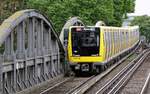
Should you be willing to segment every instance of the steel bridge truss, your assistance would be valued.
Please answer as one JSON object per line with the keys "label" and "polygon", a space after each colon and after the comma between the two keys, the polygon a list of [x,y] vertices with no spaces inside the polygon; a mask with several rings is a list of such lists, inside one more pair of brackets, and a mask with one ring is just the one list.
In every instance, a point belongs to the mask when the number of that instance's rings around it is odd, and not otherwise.
{"label": "steel bridge truss", "polygon": [[25,10],[17,12],[10,17],[4,21],[0,27],[0,53],[1,51],[0,58],[0,94],[12,94],[18,92],[36,85],[40,83],[53,78],[59,75],[64,74],[64,69],[63,56],[64,50],[56,32],[55,31],[50,21],[44,16],[38,12],[30,9],[31,10]]}

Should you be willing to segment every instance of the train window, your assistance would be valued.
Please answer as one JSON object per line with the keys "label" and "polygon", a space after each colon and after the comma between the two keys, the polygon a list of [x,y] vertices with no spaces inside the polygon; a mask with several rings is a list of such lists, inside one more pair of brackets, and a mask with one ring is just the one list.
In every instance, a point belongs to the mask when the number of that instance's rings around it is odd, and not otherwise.
{"label": "train window", "polygon": [[117,32],[113,32],[113,37],[114,49],[114,53],[112,54],[115,54],[116,50],[115,46],[116,46],[115,34]]}
{"label": "train window", "polygon": [[113,34],[114,33],[110,32],[110,38],[111,48],[110,46],[111,52],[111,57],[113,53],[113,48],[112,50],[113,46]]}
{"label": "train window", "polygon": [[113,34],[113,42],[115,46],[115,32],[111,33]]}
{"label": "train window", "polygon": [[113,49],[113,35],[111,31],[110,33],[110,47],[111,55],[109,56],[112,56],[113,52],[112,47]]}
{"label": "train window", "polygon": [[114,54],[116,54],[116,48],[115,50],[116,46],[116,33],[114,29],[113,36],[114,48]]}
{"label": "train window", "polygon": [[121,45],[120,44],[120,29],[118,29],[118,43],[119,47],[118,52],[120,52]]}
{"label": "train window", "polygon": [[72,28],[71,30],[72,38],[72,49],[73,55],[88,56],[92,56],[92,55],[94,56],[99,54],[99,50],[100,38],[100,29],[98,28],[87,28],[89,29],[83,28],[79,28],[81,29],[76,28]]}
{"label": "train window", "polygon": [[118,44],[118,28],[116,31],[116,37],[117,49],[117,54],[118,52],[119,47]]}
{"label": "train window", "polygon": [[111,44],[111,36],[109,31],[108,33],[108,57],[110,57],[111,51],[110,52]]}
{"label": "train window", "polygon": [[107,60],[108,56],[108,46],[109,48],[108,44],[109,46],[108,41],[108,32],[105,32],[105,46],[106,50],[105,57]]}
{"label": "train window", "polygon": [[68,29],[64,29],[64,39],[68,39],[68,34],[69,30]]}
{"label": "train window", "polygon": [[128,33],[126,29],[125,34],[125,39],[126,45],[125,45],[127,49],[128,45]]}
{"label": "train window", "polygon": [[117,54],[119,51],[119,28],[117,31]]}
{"label": "train window", "polygon": [[117,32],[115,32],[115,41],[117,44]]}
{"label": "train window", "polygon": [[124,41],[124,31],[123,29],[122,36],[122,41]]}
{"label": "train window", "polygon": [[119,53],[121,50],[121,38],[120,34],[120,30],[119,28],[118,36],[119,48]]}
{"label": "train window", "polygon": [[120,33],[121,35],[121,47],[122,45],[121,51],[123,48],[123,33],[122,29]]}

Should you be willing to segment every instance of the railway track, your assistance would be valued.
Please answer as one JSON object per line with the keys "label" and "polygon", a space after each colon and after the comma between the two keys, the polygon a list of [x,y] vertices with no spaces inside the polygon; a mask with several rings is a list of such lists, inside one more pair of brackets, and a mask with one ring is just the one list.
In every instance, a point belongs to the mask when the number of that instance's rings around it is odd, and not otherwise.
{"label": "railway track", "polygon": [[150,89],[148,92],[149,83],[150,75],[149,73],[150,69],[150,56],[147,56],[146,58],[138,68],[135,72],[133,76],[131,76],[131,77],[125,84],[119,92],[119,94],[146,94],[147,91],[147,94],[148,94],[150,93]]}
{"label": "railway track", "polygon": [[[79,94],[84,93],[88,90],[91,90],[88,88],[94,87],[94,86],[96,82],[104,80],[103,78],[107,78],[107,74],[108,75],[114,71],[116,70],[117,71],[121,70],[127,63],[122,63],[126,61],[126,62],[130,62],[133,58],[137,57],[138,54],[134,53],[133,55],[133,52],[131,53],[112,66],[108,69],[102,73],[98,75],[89,77],[88,78],[86,77],[82,78],[84,77],[77,77],[70,79],[67,80],[62,82],[63,83],[58,83],[58,84],[53,86],[42,92],[39,94]],[[108,76],[108,80],[110,80],[109,78]],[[89,93],[92,94],[94,93]]]}
{"label": "railway track", "polygon": [[150,92],[150,82],[149,84],[150,78],[150,73],[149,73],[144,85],[142,89],[140,94],[149,94]]}
{"label": "railway track", "polygon": [[[94,93],[101,94],[107,94],[109,91],[110,90],[114,87],[115,83],[117,83],[116,79],[117,80],[120,80],[115,78],[120,78],[119,75],[121,72],[122,71],[123,71],[125,66],[127,67],[127,65],[132,65],[133,67],[133,62],[134,62],[140,58],[144,53],[144,52],[140,54],[139,55],[135,54],[131,57],[125,60],[124,63],[122,63],[118,66],[115,68],[109,73],[104,76],[98,81],[97,82],[96,84],[92,85],[93,86],[88,88],[90,89],[88,89],[83,93],[86,94],[96,94]],[[114,83],[111,82],[113,81]],[[127,70],[127,68],[125,69]]]}
{"label": "railway track", "polygon": [[52,87],[47,89],[47,90],[44,91],[39,94],[70,94],[71,93],[78,88],[83,84],[84,84],[90,80],[94,78],[92,77],[94,77],[96,76],[93,76],[89,77],[78,77],[70,79],[68,79],[60,83],[59,83]]}
{"label": "railway track", "polygon": [[[142,54],[144,55],[139,56],[134,60],[131,62],[124,68],[108,82],[95,93],[96,94],[114,94],[118,93],[118,92],[120,89],[128,80],[137,69],[142,63],[148,55],[150,52],[149,50],[148,52],[144,53]],[[127,93],[122,93],[125,94]],[[135,94],[137,94],[136,92]]]}

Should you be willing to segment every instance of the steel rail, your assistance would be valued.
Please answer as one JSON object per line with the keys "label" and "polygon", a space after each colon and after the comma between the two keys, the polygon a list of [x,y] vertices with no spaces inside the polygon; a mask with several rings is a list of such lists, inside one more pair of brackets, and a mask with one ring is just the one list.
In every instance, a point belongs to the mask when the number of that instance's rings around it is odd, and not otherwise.
{"label": "steel rail", "polygon": [[139,67],[145,59],[146,57],[150,52],[148,52],[144,55],[146,56],[144,56],[132,67],[133,68],[129,70],[123,77],[122,79],[121,77],[121,79],[113,88],[108,94],[113,94],[111,93],[115,94],[119,91],[124,84],[130,79],[133,74]]}
{"label": "steel rail", "polygon": [[90,77],[85,81],[83,82],[79,85],[67,92],[66,94],[75,94],[73,92],[78,89],[81,88],[82,84],[83,85],[94,78],[96,76],[92,76]]}
{"label": "steel rail", "polygon": [[150,73],[149,73],[144,85],[140,93],[141,94],[145,94],[145,92],[148,86],[150,79]]}
{"label": "steel rail", "polygon": [[[107,94],[112,94],[112,92],[115,93],[113,92],[117,93],[115,92],[120,89],[120,86],[122,86],[120,83],[126,80],[123,79],[127,78],[128,75],[129,77],[128,78],[132,75],[129,76],[129,73],[133,72],[132,73],[138,68],[138,67],[150,52],[147,52],[146,51],[148,51],[146,50],[144,51],[143,52],[142,54],[141,54],[130,63],[123,69],[111,80],[104,86],[95,93],[97,94],[101,93],[100,94],[105,92],[106,93],[107,91]],[[146,54],[144,53],[146,52],[146,53],[148,53]],[[122,80],[119,80],[120,79]],[[112,86],[114,87],[111,87]]]}
{"label": "steel rail", "polygon": [[65,80],[60,82],[49,88],[41,92],[40,94],[44,94],[49,91],[64,83],[74,78],[68,78]]}

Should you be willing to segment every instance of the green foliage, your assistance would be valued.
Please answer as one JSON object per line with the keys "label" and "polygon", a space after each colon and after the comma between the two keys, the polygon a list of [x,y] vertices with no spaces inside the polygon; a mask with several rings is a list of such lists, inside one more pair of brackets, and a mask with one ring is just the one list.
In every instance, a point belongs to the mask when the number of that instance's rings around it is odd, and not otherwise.
{"label": "green foliage", "polygon": [[146,16],[141,16],[135,17],[135,18],[131,23],[131,25],[139,25],[140,29],[141,36],[142,35],[146,36],[147,40],[150,42],[150,17],[145,15]]}
{"label": "green foliage", "polygon": [[64,25],[66,20],[71,17],[76,16],[80,17],[84,23],[90,25],[94,25],[98,20],[102,20],[108,25],[121,26],[122,22],[122,18],[125,13],[125,16],[127,12],[132,12],[134,9],[134,1],[136,0],[54,0],[56,1],[50,0],[28,0],[27,4],[29,8],[34,8],[39,10],[45,14],[51,19],[55,26],[57,31],[60,31],[63,26]]}
{"label": "green foliage", "polygon": [[26,7],[26,2],[28,1],[24,0],[2,0],[0,3],[0,22],[1,24],[3,20],[7,18],[15,12],[19,10],[27,8]]}
{"label": "green foliage", "polygon": [[124,11],[123,12],[124,5],[124,1],[122,0],[113,0],[114,8],[114,18],[111,24],[113,25],[120,26],[122,22],[122,19]]}
{"label": "green foliage", "polygon": [[134,4],[135,0],[113,0],[114,8],[114,18],[111,24],[117,26],[121,26],[122,22],[122,18],[125,17],[123,18],[127,18],[126,15],[127,13],[134,12],[135,2]]}
{"label": "green foliage", "polygon": [[124,0],[124,12],[128,12],[129,13],[134,12],[135,2],[134,4],[135,0]]}
{"label": "green foliage", "polygon": [[81,18],[84,22],[85,23],[89,25],[93,25],[97,22],[95,21],[102,20],[106,22],[106,23],[110,23],[112,21],[113,17],[113,1],[111,0],[57,0],[53,1],[49,0],[29,0],[27,4],[29,8],[35,8],[46,14],[52,21],[53,23],[54,21],[54,26],[56,27],[57,31],[60,31],[63,26],[67,20],[68,19],[71,17],[77,16]]}
{"label": "green foliage", "polygon": [[61,30],[61,29],[67,20],[71,17],[77,16],[80,17],[83,22],[88,25],[94,25],[97,21],[102,20],[108,25],[119,26],[121,26],[122,22],[122,18],[124,14],[125,16],[127,12],[133,12],[134,8],[134,1],[136,0],[3,0],[0,4],[0,23],[6,18],[16,11],[23,9],[31,8],[32,9],[36,9],[38,10],[47,16],[48,16],[49,19],[51,19],[57,31],[60,32]]}

